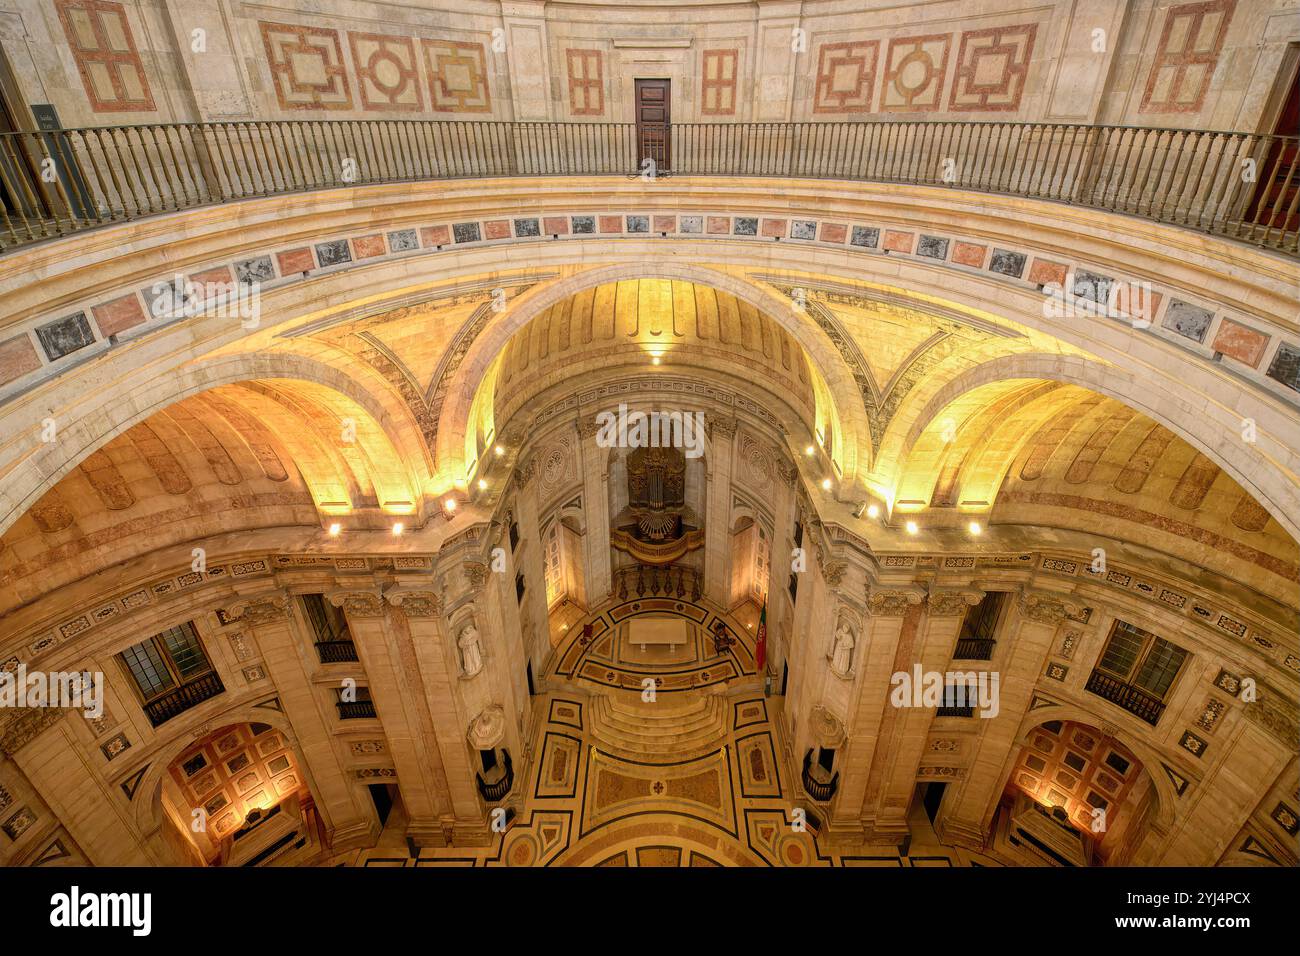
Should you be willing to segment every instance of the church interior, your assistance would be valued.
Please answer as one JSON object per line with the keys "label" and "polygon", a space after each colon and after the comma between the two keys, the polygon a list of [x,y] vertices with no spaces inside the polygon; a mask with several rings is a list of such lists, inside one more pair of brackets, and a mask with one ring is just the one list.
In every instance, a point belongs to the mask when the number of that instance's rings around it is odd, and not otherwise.
{"label": "church interior", "polygon": [[912,0],[637,0],[335,0],[262,5],[226,0],[6,0],[0,7],[0,858],[5,867],[849,867],[904,868],[1296,867],[1300,851],[1300,14],[1289,0]]}

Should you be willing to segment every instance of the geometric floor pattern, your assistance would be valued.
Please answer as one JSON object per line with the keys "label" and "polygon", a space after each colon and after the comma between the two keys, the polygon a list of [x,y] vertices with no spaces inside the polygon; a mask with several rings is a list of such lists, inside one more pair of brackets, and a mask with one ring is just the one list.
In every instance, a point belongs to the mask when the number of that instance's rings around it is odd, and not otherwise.
{"label": "geometric floor pattern", "polygon": [[[571,642],[560,649],[552,685],[561,689],[533,698],[536,711],[530,761],[514,786],[523,798],[512,824],[485,848],[409,848],[402,834],[405,823],[396,809],[377,846],[331,862],[383,867],[472,866],[691,866],[876,866],[899,867],[997,865],[962,849],[940,846],[919,807],[907,856],[892,847],[843,855],[818,845],[815,819],[805,828],[794,823],[796,804],[816,812],[815,806],[799,800],[789,761],[782,758],[780,696],[765,698],[755,675],[752,647],[744,636],[723,655],[713,653],[711,631],[717,613],[697,603],[661,599],[627,602],[591,616],[592,636],[583,644],[581,624]],[[663,746],[646,748],[633,720],[627,738],[595,719],[611,707],[644,708],[640,691],[647,676],[654,677],[659,700],[694,717],[697,745],[675,754],[676,738],[666,737]],[[638,659],[639,651],[617,637],[629,617],[642,613],[677,614],[698,627],[698,638],[656,660]]]}

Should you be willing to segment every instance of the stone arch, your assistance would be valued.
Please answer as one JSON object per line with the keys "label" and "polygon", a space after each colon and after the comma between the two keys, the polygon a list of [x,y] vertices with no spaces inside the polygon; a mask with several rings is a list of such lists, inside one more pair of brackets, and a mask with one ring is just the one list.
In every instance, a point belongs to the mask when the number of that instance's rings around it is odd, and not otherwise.
{"label": "stone arch", "polygon": [[[204,361],[141,384],[119,400],[99,406],[71,421],[59,423],[60,441],[41,444],[33,431],[28,441],[38,449],[7,476],[0,504],[8,508],[0,520],[0,535],[58,481],[105,443],[178,401],[223,385],[268,379],[285,379],[311,383],[333,390],[365,410],[407,464],[412,488],[423,489],[429,480],[418,428],[401,408],[384,405],[379,390],[371,390],[349,372],[309,357],[287,353],[240,353]],[[415,502],[418,511],[423,503]]]}
{"label": "stone arch", "polygon": [[848,366],[825,333],[798,315],[788,303],[750,283],[715,269],[672,261],[656,260],[595,267],[524,295],[475,340],[455,374],[441,415],[435,459],[439,473],[455,473],[454,456],[464,447],[470,412],[479,383],[512,335],[547,308],[583,290],[610,282],[641,278],[675,279],[709,286],[736,296],[774,319],[802,344],[816,373],[821,375],[833,396],[849,396],[834,411],[843,433],[844,478],[851,481],[859,469],[859,443],[868,433],[865,412]]}
{"label": "stone arch", "polygon": [[[1267,474],[1241,453],[1244,446],[1240,434],[1207,414],[1197,402],[1151,389],[1133,373],[1085,357],[1043,353],[1022,353],[995,358],[959,374],[937,391],[914,416],[904,432],[891,428],[881,446],[881,461],[892,455],[902,465],[921,433],[953,400],[976,387],[1007,379],[1043,379],[1076,385],[1117,400],[1167,428],[1211,460],[1255,498],[1293,538],[1300,540],[1300,496],[1294,486],[1287,486],[1275,470]],[[1176,408],[1173,414],[1165,411],[1171,404]],[[1153,399],[1158,395],[1162,400],[1158,405]]]}

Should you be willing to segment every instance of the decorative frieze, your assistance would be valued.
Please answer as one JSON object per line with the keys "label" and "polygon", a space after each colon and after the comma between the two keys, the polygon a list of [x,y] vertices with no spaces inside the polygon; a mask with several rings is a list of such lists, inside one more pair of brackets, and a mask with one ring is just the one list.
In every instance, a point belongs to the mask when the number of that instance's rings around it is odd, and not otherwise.
{"label": "decorative frieze", "polygon": [[1023,591],[1019,599],[1018,608],[1022,617],[1034,623],[1054,626],[1060,624],[1077,607],[1076,603],[1065,600],[1058,595],[1035,591]]}
{"label": "decorative frieze", "polygon": [[868,609],[872,617],[900,617],[906,614],[909,607],[921,604],[921,591],[911,589],[869,589],[867,596]]}
{"label": "decorative frieze", "polygon": [[927,612],[930,617],[948,617],[963,616],[968,608],[979,603],[982,596],[982,592],[964,591],[931,590],[927,598]]}

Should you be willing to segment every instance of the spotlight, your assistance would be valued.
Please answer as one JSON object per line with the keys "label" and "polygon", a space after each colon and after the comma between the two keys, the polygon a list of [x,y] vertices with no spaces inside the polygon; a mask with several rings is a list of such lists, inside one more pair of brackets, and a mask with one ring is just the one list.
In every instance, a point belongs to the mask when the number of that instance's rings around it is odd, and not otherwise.
{"label": "spotlight", "polygon": [[830,478],[827,478],[822,481],[821,486],[824,490],[829,491],[832,487],[832,482]]}
{"label": "spotlight", "polygon": [[873,503],[867,507],[866,512],[869,518],[874,519],[878,518],[880,514],[879,506]]}
{"label": "spotlight", "polygon": [[480,490],[485,490],[488,486],[488,482],[484,479],[480,479],[478,482],[478,486]]}
{"label": "spotlight", "polygon": [[806,446],[804,451],[806,456],[813,456],[815,453],[815,447],[811,444]]}
{"label": "spotlight", "polygon": [[392,527],[392,532],[394,536],[399,536],[403,533],[404,529],[404,524],[401,522],[395,522]]}
{"label": "spotlight", "polygon": [[661,365],[661,358],[655,355],[652,359],[652,365],[657,366]]}
{"label": "spotlight", "polygon": [[443,501],[445,511],[452,512],[456,511],[457,503],[454,497],[449,497]]}
{"label": "spotlight", "polygon": [[908,534],[914,535],[918,533],[919,528],[915,521],[910,520],[905,523],[905,528]]}
{"label": "spotlight", "polygon": [[341,524],[337,522],[334,522],[329,525],[328,532],[330,536],[338,536],[341,531]]}
{"label": "spotlight", "polygon": [[499,444],[495,446],[494,451],[495,455],[499,457],[504,455],[505,451],[504,447]]}
{"label": "spotlight", "polygon": [[975,521],[971,521],[968,526],[970,534],[975,535],[981,534],[982,528],[979,522]]}

